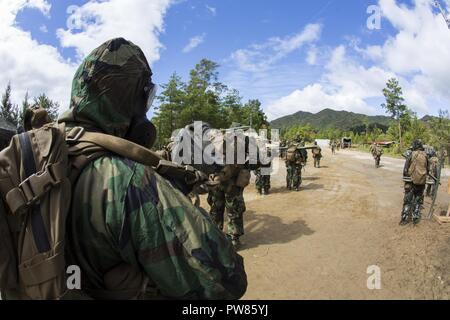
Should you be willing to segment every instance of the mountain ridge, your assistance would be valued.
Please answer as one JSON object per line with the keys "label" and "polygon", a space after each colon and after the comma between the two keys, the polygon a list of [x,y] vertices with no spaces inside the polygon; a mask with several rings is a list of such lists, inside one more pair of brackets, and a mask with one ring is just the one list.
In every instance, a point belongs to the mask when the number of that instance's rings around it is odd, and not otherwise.
{"label": "mountain ridge", "polygon": [[376,126],[383,130],[388,128],[392,121],[390,117],[381,115],[371,116],[363,114],[346,111],[339,111],[327,108],[315,113],[304,111],[299,111],[293,114],[282,117],[271,121],[271,127],[283,130],[296,125],[308,125],[308,124],[317,129],[330,129],[330,128],[350,131],[365,125]]}

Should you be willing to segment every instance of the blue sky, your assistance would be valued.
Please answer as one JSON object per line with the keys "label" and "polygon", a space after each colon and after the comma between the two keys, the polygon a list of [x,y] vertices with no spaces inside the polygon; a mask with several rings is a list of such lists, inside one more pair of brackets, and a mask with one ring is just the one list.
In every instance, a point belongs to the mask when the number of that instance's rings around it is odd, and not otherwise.
{"label": "blue sky", "polygon": [[[142,46],[152,64],[154,79],[158,84],[165,83],[174,71],[187,80],[189,71],[203,57],[220,63],[220,80],[241,92],[244,99],[260,99],[270,119],[301,110],[316,112],[326,107],[372,114],[383,114],[379,106],[382,101],[381,88],[391,75],[399,78],[409,105],[420,115],[428,113],[437,114],[438,110],[447,108],[450,96],[441,84],[448,80],[435,64],[438,61],[447,62],[450,51],[448,44],[435,51],[432,41],[449,41],[450,33],[442,18],[428,0],[397,1],[393,0],[320,0],[314,1],[236,0],[208,1],[192,0],[179,1],[161,0],[107,0],[102,2],[74,0],[65,1],[17,0],[16,8],[12,5],[6,8],[14,16],[9,25],[0,25],[9,35],[8,42],[18,41],[15,47],[38,52],[35,57],[17,57],[9,53],[16,66],[25,63],[48,61],[47,65],[40,70],[24,71],[9,68],[9,75],[0,76],[0,86],[11,80],[18,100],[26,89],[34,94],[47,88],[66,107],[69,99],[70,74],[84,55],[109,37],[123,36]],[[377,4],[382,10],[381,30],[367,29],[367,7]],[[66,21],[79,21],[79,26],[69,27]],[[66,12],[70,5],[78,6],[79,11]],[[0,44],[0,53],[9,52],[7,46]],[[122,22],[115,14],[123,11]],[[36,81],[30,82],[27,77],[34,77]],[[42,84],[36,82],[39,78],[44,80]],[[19,31],[20,36],[12,37]]]}

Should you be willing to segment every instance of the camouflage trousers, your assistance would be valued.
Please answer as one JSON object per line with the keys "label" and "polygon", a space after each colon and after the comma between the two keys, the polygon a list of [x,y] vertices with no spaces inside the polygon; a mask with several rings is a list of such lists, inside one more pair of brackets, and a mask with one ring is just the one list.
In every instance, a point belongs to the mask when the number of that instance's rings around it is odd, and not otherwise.
{"label": "camouflage trousers", "polygon": [[261,194],[262,192],[267,193],[269,192],[271,186],[270,181],[270,175],[263,175],[261,171],[261,169],[257,169],[256,171],[255,169],[256,181],[256,187],[257,191]]}
{"label": "camouflage trousers", "polygon": [[320,166],[320,162],[321,158],[320,156],[316,156],[315,158],[314,156],[314,166],[315,168],[319,168]]}
{"label": "camouflage trousers", "polygon": [[412,183],[405,183],[405,191],[403,207],[401,221],[406,223],[412,215],[412,219],[416,224],[421,218],[421,209],[424,202],[424,195],[425,185],[416,185]]}
{"label": "camouflage trousers", "polygon": [[375,165],[377,168],[380,167],[381,157],[381,155],[375,155],[373,156],[375,161]]}
{"label": "camouflage trousers", "polygon": [[211,208],[210,213],[211,217],[218,227],[222,230],[224,229],[224,214],[226,210],[228,218],[227,235],[231,240],[237,239],[244,234],[243,214],[246,210],[243,194],[244,188],[233,185],[226,187],[220,186],[214,190],[209,192],[207,200]]}
{"label": "camouflage trousers", "polygon": [[287,184],[287,188],[290,189],[299,189],[302,182],[301,174],[302,166],[298,164],[292,164],[288,163],[286,164],[287,170],[287,178],[286,176]]}
{"label": "camouflage trousers", "polygon": [[436,186],[435,184],[431,185],[433,184],[427,184],[426,189],[426,196],[428,197],[432,197],[434,195]]}

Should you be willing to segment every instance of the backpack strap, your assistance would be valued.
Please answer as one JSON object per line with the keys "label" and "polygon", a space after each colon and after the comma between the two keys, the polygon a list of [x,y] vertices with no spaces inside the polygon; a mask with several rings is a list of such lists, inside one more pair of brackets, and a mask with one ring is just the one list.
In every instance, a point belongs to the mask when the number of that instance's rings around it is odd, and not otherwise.
{"label": "backpack strap", "polygon": [[[6,194],[5,199],[12,213],[16,213],[25,207],[29,206],[35,202],[53,186],[58,185],[66,176],[66,165],[61,162],[54,163],[46,166],[44,171],[36,172],[36,166],[31,141],[29,136],[26,132],[19,135],[19,141],[23,156],[23,167],[27,178],[20,183],[18,187],[13,188]],[[37,219],[39,215],[37,213],[32,215]]]}
{"label": "backpack strap", "polygon": [[[40,205],[33,203],[39,196],[35,194],[33,189],[36,183],[37,194],[38,193],[42,194],[48,191],[48,186],[53,184],[47,167],[44,174],[36,175],[37,170],[32,148],[31,141],[29,136],[26,132],[19,135],[19,140],[23,153],[23,165],[27,179],[24,180],[25,184],[21,183],[19,187],[22,186],[22,190],[28,190],[23,188],[25,185],[29,187],[29,191],[28,196],[33,198],[29,202],[33,204],[31,211],[31,222],[35,243],[37,248],[40,253],[46,252],[50,250],[50,244],[41,213]],[[24,195],[28,195],[25,191]]]}
{"label": "backpack strap", "polygon": [[[66,141],[69,146],[69,155],[71,159],[72,167],[70,179],[73,183],[85,166],[90,162],[109,153],[113,153],[141,164],[152,167],[160,174],[169,180],[173,183],[177,184],[179,189],[186,193],[188,189],[198,183],[202,183],[214,185],[205,174],[188,165],[179,165],[165,160],[152,151],[139,145],[124,139],[114,136],[96,132],[90,132],[81,127],[75,127],[70,130],[66,136]],[[176,181],[181,183],[179,186]]]}
{"label": "backpack strap", "polygon": [[155,153],[148,149],[127,140],[114,136],[96,132],[91,132],[85,131],[85,129],[81,127],[73,127],[67,135],[66,141],[69,145],[75,145],[81,143],[92,143],[102,148],[129,159],[148,166],[157,167],[161,160],[164,160]]}

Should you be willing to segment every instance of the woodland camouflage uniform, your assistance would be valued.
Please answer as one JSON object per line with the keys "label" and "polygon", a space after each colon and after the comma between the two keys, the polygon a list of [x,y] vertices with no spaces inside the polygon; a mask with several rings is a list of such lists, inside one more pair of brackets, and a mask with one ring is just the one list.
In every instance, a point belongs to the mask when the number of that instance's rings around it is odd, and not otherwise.
{"label": "woodland camouflage uniform", "polygon": [[[430,156],[429,159],[429,173],[435,177],[436,178],[437,178],[439,166],[440,166],[440,160],[437,155],[435,151],[433,151]],[[426,191],[426,195],[429,197],[433,194],[435,186],[436,185],[428,184],[427,183]]]}
{"label": "woodland camouflage uniform", "polygon": [[300,140],[296,139],[293,144],[289,147],[288,152],[292,147],[296,148],[295,155],[295,161],[289,161],[287,157],[286,160],[287,175],[286,177],[287,187],[290,191],[292,189],[298,191],[300,190],[300,186],[302,182],[301,171],[303,167],[307,160],[307,154],[305,150],[297,149],[303,146]]}
{"label": "woodland camouflage uniform", "polygon": [[312,153],[314,161],[314,167],[316,168],[320,168],[320,162],[322,158],[322,151],[320,147],[318,146],[317,142],[314,142],[314,146],[317,148],[312,149]]}
{"label": "woodland camouflage uniform", "polygon": [[263,174],[262,169],[263,168],[259,168],[254,171],[255,172],[256,180],[255,182],[256,188],[259,194],[268,194],[270,190],[271,186],[271,178],[270,174]]}
{"label": "woodland camouflage uniform", "polygon": [[222,230],[224,229],[224,213],[226,212],[228,219],[226,235],[237,248],[240,244],[239,238],[244,234],[243,214],[246,210],[246,207],[243,194],[245,186],[239,186],[238,180],[240,175],[244,174],[249,174],[248,170],[242,167],[242,165],[226,165],[224,169],[215,175],[215,180],[220,181],[220,184],[209,192],[207,201],[210,206],[210,215],[218,227]]}
{"label": "woodland camouflage uniform", "polygon": [[[268,163],[261,163],[254,171],[256,178],[255,183],[258,194],[265,195],[269,194],[271,186],[271,177],[272,167],[272,163],[271,161]],[[267,157],[272,157],[272,151],[270,147],[266,146]]]}
{"label": "woodland camouflage uniform", "polygon": [[405,182],[405,191],[403,208],[400,225],[404,225],[408,223],[411,215],[415,225],[421,220],[421,211],[424,200],[424,193],[428,171],[428,158],[421,142],[417,140],[413,142],[412,151],[408,153],[403,172],[404,176],[411,179],[411,181]]}
{"label": "woodland camouflage uniform", "polygon": [[370,150],[375,161],[375,166],[378,168],[380,166],[381,156],[383,155],[383,151],[381,147],[377,144],[374,143],[370,148]]}
{"label": "woodland camouflage uniform", "polygon": [[[68,228],[71,263],[80,266],[82,273],[82,290],[93,298],[124,299],[121,294],[132,288],[145,293],[139,296],[152,297],[215,299],[238,299],[245,293],[247,284],[242,258],[236,253],[231,243],[214,224],[206,213],[192,205],[189,199],[158,174],[152,168],[115,155],[109,154],[90,163],[83,171],[73,188],[73,199]],[[151,70],[142,51],[130,42],[120,38],[107,42],[92,52],[80,66],[73,81],[70,110],[63,115],[59,122],[65,122],[68,127],[81,126],[90,131],[97,131],[123,138],[127,136],[137,109],[144,105],[143,90],[151,78]]]}

